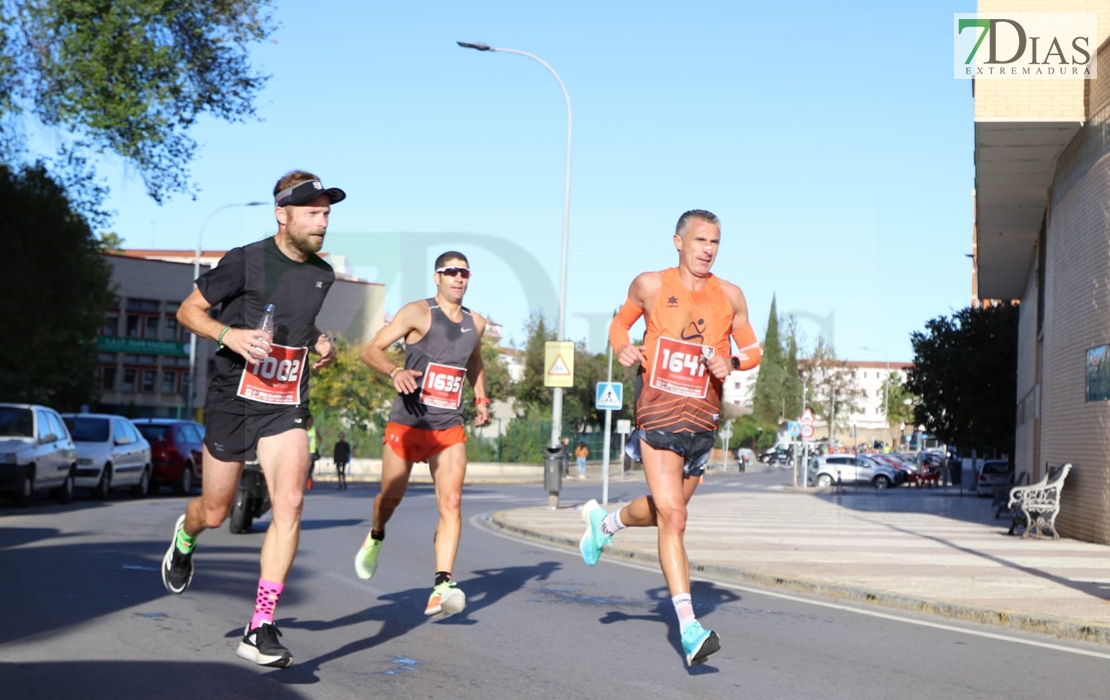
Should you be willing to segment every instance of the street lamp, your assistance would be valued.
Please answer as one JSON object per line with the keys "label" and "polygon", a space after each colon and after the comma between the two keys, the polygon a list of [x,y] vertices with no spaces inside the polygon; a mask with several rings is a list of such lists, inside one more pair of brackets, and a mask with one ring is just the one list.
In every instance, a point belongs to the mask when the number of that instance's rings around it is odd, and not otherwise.
{"label": "street lamp", "polygon": [[889,424],[888,401],[890,374],[890,369],[889,356],[884,351],[861,346],[861,350],[872,352],[878,352],[884,356],[886,363],[886,374],[883,380],[884,396],[883,412],[884,416],[884,436],[889,442]]}
{"label": "street lamp", "polygon": [[[193,263],[193,274],[194,284],[199,275],[203,233],[208,223],[216,214],[225,209],[238,206],[249,207],[264,205],[262,201],[250,201],[252,202],[226,204],[212,211],[205,219],[199,229]],[[190,333],[189,356],[188,392],[186,398],[186,414],[189,419],[193,419],[195,392],[196,364],[197,338],[194,333]]]}
{"label": "street lamp", "polygon": [[[572,114],[570,98],[563,82],[557,72],[547,63],[533,54],[520,50],[492,47],[484,43],[476,43],[457,41],[460,47],[483,51],[490,51],[522,55],[539,63],[553,75],[564,95],[567,111],[567,138],[561,264],[560,293],[558,317],[557,340],[561,341],[565,340],[565,316],[568,252],[569,210],[571,179]],[[553,397],[553,412],[551,436],[551,448],[558,445],[562,427],[563,401],[563,387],[555,387]]]}

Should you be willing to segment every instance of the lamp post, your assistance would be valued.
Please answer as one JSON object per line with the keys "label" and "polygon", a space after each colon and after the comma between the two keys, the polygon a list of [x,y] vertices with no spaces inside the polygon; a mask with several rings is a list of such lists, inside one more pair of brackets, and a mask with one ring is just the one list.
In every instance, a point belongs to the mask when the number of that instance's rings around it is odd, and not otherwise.
{"label": "lamp post", "polygon": [[884,397],[883,409],[884,421],[884,437],[889,443],[889,422],[888,401],[890,374],[890,369],[889,356],[884,351],[861,346],[860,349],[871,352],[878,352],[883,355],[886,362],[886,374],[883,379]]}
{"label": "lamp post", "polygon": [[[194,284],[199,275],[202,246],[203,233],[208,223],[216,214],[225,209],[238,206],[251,207],[261,205],[265,202],[257,201],[226,204],[212,211],[205,219],[199,229],[193,263],[193,274]],[[197,338],[195,334],[190,333],[189,356],[188,391],[186,397],[186,414],[189,419],[193,419],[195,392],[196,364]]]}
{"label": "lamp post", "polygon": [[[547,63],[537,56],[521,50],[491,47],[487,44],[456,41],[460,47],[482,51],[490,51],[522,55],[539,63],[550,72],[557,82],[565,99],[567,111],[567,139],[562,239],[561,262],[560,293],[558,317],[557,340],[561,341],[565,340],[565,316],[568,252],[569,210],[571,178],[572,112],[570,98],[563,82],[557,72]],[[555,387],[553,397],[551,441],[551,448],[558,445],[562,427],[563,401],[563,387]]]}

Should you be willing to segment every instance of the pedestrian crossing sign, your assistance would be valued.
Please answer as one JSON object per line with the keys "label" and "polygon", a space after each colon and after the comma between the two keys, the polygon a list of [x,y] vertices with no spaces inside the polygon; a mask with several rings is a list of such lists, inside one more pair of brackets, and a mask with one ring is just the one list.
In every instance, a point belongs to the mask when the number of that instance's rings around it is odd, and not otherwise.
{"label": "pedestrian crossing sign", "polygon": [[595,405],[596,410],[620,410],[623,405],[623,384],[619,382],[599,382],[596,386]]}

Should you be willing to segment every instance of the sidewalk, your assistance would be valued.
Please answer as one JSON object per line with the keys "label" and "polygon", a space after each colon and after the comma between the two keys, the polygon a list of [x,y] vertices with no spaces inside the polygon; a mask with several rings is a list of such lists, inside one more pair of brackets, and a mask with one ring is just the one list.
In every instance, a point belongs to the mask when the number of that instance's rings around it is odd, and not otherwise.
{"label": "sidewalk", "polygon": [[[1072,540],[1030,539],[1006,535],[1010,519],[995,520],[991,502],[951,487],[934,489],[862,489],[839,495],[786,488],[696,495],[691,503],[685,543],[693,571],[756,585],[961,619],[1110,645],[1110,547]],[[564,499],[557,511],[539,507],[496,512],[490,523],[517,535],[576,548],[585,528],[577,504]],[[622,530],[602,558],[620,557],[657,563],[656,531],[649,528]],[[708,475],[707,480],[737,475]],[[611,510],[623,504],[610,503],[606,508]]]}

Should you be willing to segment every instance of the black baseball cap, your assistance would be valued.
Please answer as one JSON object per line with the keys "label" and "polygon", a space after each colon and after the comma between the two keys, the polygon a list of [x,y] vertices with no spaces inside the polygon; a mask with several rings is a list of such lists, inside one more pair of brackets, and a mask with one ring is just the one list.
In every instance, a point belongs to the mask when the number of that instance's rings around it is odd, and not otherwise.
{"label": "black baseball cap", "polygon": [[346,198],[346,193],[340,188],[324,188],[321,182],[317,180],[307,180],[278,192],[275,196],[275,206],[299,205],[304,204],[322,195],[327,195],[331,204],[338,203]]}

